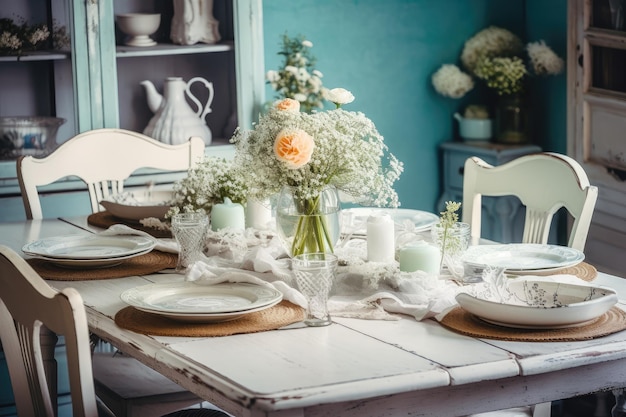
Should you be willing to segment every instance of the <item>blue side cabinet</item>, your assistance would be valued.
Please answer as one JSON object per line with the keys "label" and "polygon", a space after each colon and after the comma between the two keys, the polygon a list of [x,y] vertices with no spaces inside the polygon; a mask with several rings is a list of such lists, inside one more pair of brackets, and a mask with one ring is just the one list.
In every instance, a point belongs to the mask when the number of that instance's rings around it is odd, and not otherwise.
{"label": "blue side cabinet", "polygon": [[[505,145],[488,142],[478,141],[474,142],[446,142],[440,145],[443,161],[443,192],[438,202],[438,211],[445,211],[445,201],[452,201],[462,202],[463,196],[463,174],[465,161],[472,156],[477,156],[492,165],[497,166],[524,155],[541,152],[541,148],[534,145]],[[503,243],[521,242],[523,233],[523,227],[525,211],[519,200],[511,195],[502,197],[482,197],[482,226],[481,237]]]}

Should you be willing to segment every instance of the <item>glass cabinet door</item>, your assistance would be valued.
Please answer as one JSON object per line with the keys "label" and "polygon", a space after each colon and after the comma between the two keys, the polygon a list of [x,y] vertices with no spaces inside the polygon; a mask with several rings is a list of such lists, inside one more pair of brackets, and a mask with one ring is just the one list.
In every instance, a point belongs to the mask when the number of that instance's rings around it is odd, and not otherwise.
{"label": "glass cabinet door", "polygon": [[579,52],[577,73],[582,85],[580,90],[581,100],[580,117],[576,118],[581,136],[577,142],[582,160],[603,168],[609,176],[626,179],[626,143],[623,139],[623,134],[617,134],[626,130],[626,29],[624,18],[626,0],[592,0],[583,2],[577,2],[580,29],[578,35],[579,39],[578,48]]}

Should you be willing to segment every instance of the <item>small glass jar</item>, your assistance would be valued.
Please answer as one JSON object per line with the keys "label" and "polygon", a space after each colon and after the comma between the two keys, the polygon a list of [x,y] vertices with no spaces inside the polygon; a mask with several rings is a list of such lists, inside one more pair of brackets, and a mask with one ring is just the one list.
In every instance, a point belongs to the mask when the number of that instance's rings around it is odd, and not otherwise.
{"label": "small glass jar", "polygon": [[445,228],[439,223],[435,224],[431,229],[431,235],[433,243],[440,249],[441,257],[441,274],[451,274],[457,277],[463,277],[463,269],[462,258],[470,243],[470,227],[469,223],[457,222],[450,228]]}

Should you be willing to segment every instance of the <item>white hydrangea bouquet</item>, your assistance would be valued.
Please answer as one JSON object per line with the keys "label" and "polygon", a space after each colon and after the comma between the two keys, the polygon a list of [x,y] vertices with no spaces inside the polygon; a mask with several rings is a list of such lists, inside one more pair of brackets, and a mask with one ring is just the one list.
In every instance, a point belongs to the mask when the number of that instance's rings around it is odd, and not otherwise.
{"label": "white hydrangea bouquet", "polygon": [[286,33],[282,39],[282,48],[278,54],[285,56],[283,66],[280,70],[271,70],[266,73],[266,80],[276,92],[276,99],[290,98],[299,102],[302,109],[307,112],[323,108],[323,97],[325,90],[322,80],[323,74],[315,68],[316,59],[311,53],[313,43],[300,35],[291,39]]}
{"label": "white hydrangea bouquet", "polygon": [[543,75],[555,75],[561,73],[564,67],[564,61],[543,41],[534,42],[524,45],[519,37],[506,29],[494,26],[482,30],[466,41],[460,58],[464,71],[455,64],[443,64],[432,76],[432,82],[436,91],[443,96],[454,98],[461,98],[474,88],[474,78],[481,80],[500,96],[516,94],[523,92],[525,80],[530,74]]}
{"label": "white hydrangea bouquet", "polygon": [[309,113],[300,111],[300,101],[288,98],[280,101],[262,117],[251,132],[239,129],[231,140],[236,146],[235,163],[249,191],[248,198],[264,199],[279,193],[284,186],[291,186],[304,215],[300,219],[298,225],[299,237],[295,236],[291,249],[292,255],[314,251],[333,252],[332,242],[328,242],[328,227],[318,208],[320,194],[325,187],[334,186],[360,203],[377,206],[396,207],[400,204],[393,185],[403,171],[403,165],[388,149],[373,122],[360,112],[346,111],[340,107],[355,100],[351,93],[343,89],[333,89],[325,92],[325,98],[336,104],[336,109]]}

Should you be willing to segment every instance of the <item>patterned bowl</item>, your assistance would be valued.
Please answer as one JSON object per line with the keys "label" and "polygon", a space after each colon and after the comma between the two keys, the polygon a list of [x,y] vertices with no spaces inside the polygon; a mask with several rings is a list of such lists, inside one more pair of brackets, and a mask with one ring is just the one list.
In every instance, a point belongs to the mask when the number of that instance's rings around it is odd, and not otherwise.
{"label": "patterned bowl", "polygon": [[0,155],[5,156],[33,155],[38,156],[45,155],[55,148],[56,144],[56,136],[58,129],[66,120],[62,118],[38,116],[15,116],[11,117],[0,117]]}
{"label": "patterned bowl", "polygon": [[519,279],[511,282],[508,286],[508,291],[503,298],[501,292],[487,290],[483,292],[476,291],[472,294],[464,292],[457,295],[456,300],[462,308],[487,322],[508,327],[525,328],[538,328],[543,329],[572,327],[584,325],[599,317],[610,309],[618,300],[617,294],[613,289],[597,286],[527,279]]}

